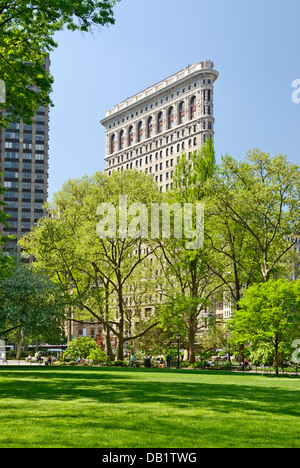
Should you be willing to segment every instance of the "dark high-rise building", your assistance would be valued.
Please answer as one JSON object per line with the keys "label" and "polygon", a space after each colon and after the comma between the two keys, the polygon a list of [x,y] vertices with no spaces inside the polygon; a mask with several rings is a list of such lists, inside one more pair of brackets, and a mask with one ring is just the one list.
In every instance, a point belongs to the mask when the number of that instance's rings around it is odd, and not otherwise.
{"label": "dark high-rise building", "polygon": [[[9,227],[4,229],[4,234],[9,235],[14,235],[18,240],[27,232],[31,230],[38,221],[44,215],[43,206],[47,200],[48,190],[48,145],[49,123],[49,108],[41,107],[36,114],[35,123],[31,125],[27,125],[22,122],[18,123],[13,123],[8,129],[0,129],[0,172],[5,174],[1,180],[1,185],[6,188],[4,196],[4,200],[7,205],[4,210],[10,217],[8,221]],[[6,245],[7,248],[11,249],[16,247],[16,241]],[[49,58],[46,62],[46,68],[48,71],[50,64]]]}

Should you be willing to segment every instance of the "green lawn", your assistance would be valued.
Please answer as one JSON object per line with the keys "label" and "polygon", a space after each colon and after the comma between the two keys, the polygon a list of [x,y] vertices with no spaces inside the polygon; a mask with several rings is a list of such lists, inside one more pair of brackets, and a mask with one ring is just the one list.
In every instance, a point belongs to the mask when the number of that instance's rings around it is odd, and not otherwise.
{"label": "green lawn", "polygon": [[296,378],[277,378],[258,375],[192,371],[72,367],[1,367],[0,372],[0,447],[20,447],[148,448],[275,447],[295,448],[300,446],[299,404],[300,400],[300,380]]}

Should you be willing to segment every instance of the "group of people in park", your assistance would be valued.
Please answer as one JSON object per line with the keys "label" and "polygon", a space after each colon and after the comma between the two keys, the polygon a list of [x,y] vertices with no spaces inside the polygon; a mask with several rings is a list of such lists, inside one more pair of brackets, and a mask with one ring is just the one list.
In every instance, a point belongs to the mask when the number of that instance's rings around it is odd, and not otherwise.
{"label": "group of people in park", "polygon": [[[39,363],[40,363],[44,362],[44,360],[39,351],[36,351],[35,355],[34,353],[34,362]],[[49,352],[45,361],[45,366],[46,365],[51,365],[52,361],[56,360],[55,359],[55,357],[50,353]],[[31,362],[32,361],[32,357],[30,353],[26,359],[27,362]]]}

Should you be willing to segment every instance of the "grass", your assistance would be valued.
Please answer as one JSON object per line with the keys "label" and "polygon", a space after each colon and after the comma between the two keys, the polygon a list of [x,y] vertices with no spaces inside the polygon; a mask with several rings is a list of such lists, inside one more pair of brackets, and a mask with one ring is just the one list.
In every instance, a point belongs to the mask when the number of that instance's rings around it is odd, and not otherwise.
{"label": "grass", "polygon": [[74,367],[2,367],[0,371],[0,448],[212,448],[300,448],[300,432],[299,423],[300,379],[284,377],[280,378],[257,375],[194,371]]}

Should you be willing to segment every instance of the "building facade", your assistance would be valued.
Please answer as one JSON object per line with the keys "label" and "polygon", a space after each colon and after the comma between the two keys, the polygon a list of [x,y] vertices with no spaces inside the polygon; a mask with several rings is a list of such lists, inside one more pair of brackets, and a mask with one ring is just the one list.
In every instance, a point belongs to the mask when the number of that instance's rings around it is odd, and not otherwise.
{"label": "building facade", "polygon": [[[47,202],[48,188],[48,146],[49,124],[49,108],[40,107],[36,115],[36,119],[34,125],[27,125],[22,122],[13,123],[8,129],[0,129],[0,172],[5,174],[0,182],[6,189],[4,196],[4,200],[6,204],[5,211],[10,217],[8,221],[9,227],[4,229],[4,234],[8,235],[12,235],[19,239],[26,233],[31,230],[38,221],[44,214],[43,205]],[[10,250],[16,248],[16,241],[7,244],[5,247]],[[47,59],[46,64],[46,69],[49,70],[51,60]]]}
{"label": "building facade", "polygon": [[200,148],[207,138],[214,136],[214,83],[219,76],[211,60],[194,64],[119,104],[107,112],[101,123],[105,128],[106,139],[105,170],[109,175],[115,170],[125,170],[136,169],[152,175],[162,191],[171,188],[173,172],[179,157],[184,153],[188,154]]}

